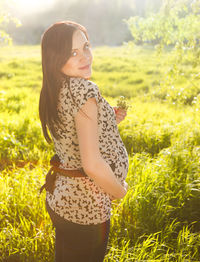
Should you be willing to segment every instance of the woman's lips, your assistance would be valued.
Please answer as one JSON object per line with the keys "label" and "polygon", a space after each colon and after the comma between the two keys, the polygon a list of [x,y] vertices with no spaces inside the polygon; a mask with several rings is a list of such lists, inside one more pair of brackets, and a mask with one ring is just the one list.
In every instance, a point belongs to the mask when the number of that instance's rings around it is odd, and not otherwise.
{"label": "woman's lips", "polygon": [[90,65],[90,64],[87,65],[83,67],[78,68],[82,70],[89,69]]}

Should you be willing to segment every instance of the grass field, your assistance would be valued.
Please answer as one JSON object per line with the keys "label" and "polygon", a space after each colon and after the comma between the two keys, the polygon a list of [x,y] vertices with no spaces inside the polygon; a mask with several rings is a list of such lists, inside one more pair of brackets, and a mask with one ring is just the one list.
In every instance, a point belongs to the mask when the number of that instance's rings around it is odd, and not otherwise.
{"label": "grass field", "polygon": [[[94,49],[93,75],[91,80],[97,83],[103,96],[114,106],[118,96],[123,95],[127,97],[131,106],[125,119],[119,126],[120,133],[129,154],[130,166],[127,179],[130,189],[123,201],[113,201],[110,238],[105,262],[148,261],[200,261],[200,165],[199,161],[200,153],[200,102],[199,67],[193,68],[186,58],[178,73],[172,74],[173,55],[166,51],[160,58],[156,55],[151,47],[114,47],[103,47]],[[53,153],[53,146],[46,143],[42,134],[38,114],[38,103],[42,77],[41,72],[40,50],[39,46],[15,46],[0,48],[0,204],[0,261],[9,262],[54,262],[54,231],[49,217],[45,210],[45,192],[39,197],[39,190],[49,166],[48,162]]]}

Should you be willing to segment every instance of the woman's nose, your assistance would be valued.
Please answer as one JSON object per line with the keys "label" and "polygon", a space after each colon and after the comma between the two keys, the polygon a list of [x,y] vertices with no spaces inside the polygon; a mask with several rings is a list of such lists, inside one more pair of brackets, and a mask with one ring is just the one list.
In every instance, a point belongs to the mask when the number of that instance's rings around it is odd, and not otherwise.
{"label": "woman's nose", "polygon": [[81,57],[80,59],[83,60],[89,60],[91,56],[91,54],[87,52],[82,52]]}

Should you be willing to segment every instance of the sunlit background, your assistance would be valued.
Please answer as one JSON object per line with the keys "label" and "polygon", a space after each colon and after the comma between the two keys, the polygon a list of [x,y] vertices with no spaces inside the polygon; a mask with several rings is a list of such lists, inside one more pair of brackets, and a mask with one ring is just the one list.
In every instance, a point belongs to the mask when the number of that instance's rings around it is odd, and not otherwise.
{"label": "sunlit background", "polygon": [[[49,145],[44,141],[38,110],[39,98],[43,81],[42,70],[40,41],[42,33],[53,23],[59,20],[73,20],[84,25],[88,30],[93,49],[94,58],[92,79],[97,85],[102,96],[113,106],[117,106],[119,97],[124,96],[129,106],[125,120],[119,125],[119,132],[129,155],[130,166],[127,178],[129,192],[123,200],[113,202],[111,224],[107,254],[104,262],[117,261],[176,261],[181,262],[200,261],[200,143],[200,0],[32,0],[0,0],[0,211],[0,261],[9,262],[27,261],[34,262],[53,262],[55,233],[45,207],[45,193],[39,194],[39,189],[44,182],[50,158],[54,155],[53,144]],[[22,27],[16,27],[15,22],[21,20]],[[14,44],[8,47],[12,37]],[[128,25],[123,20],[129,20]]]}
{"label": "sunlit background", "polygon": [[10,6],[10,11],[13,16],[18,18],[23,25],[17,29],[14,24],[10,23],[7,29],[15,44],[40,44],[41,35],[53,22],[64,20],[72,20],[82,24],[87,28],[91,42],[94,46],[105,45],[118,46],[132,38],[127,26],[124,20],[132,16],[137,15],[143,16],[149,10],[155,10],[159,8],[161,4],[162,0],[84,0],[36,0],[32,1],[20,0],[9,0]]}
{"label": "sunlit background", "polygon": [[46,7],[47,9],[51,7],[52,7],[56,0],[33,0],[29,1],[25,0],[13,0],[16,12],[24,15],[27,14],[36,13],[41,11],[45,11]]}

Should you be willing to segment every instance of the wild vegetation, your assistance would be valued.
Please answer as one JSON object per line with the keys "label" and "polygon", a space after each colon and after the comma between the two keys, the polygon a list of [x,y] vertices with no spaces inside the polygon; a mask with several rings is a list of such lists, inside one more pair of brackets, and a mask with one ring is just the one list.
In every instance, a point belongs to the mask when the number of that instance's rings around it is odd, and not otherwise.
{"label": "wild vegetation", "polygon": [[[130,105],[126,119],[119,126],[120,133],[129,154],[130,166],[127,179],[129,190],[124,200],[113,202],[111,226],[111,231],[106,262],[149,261],[200,261],[200,225],[199,221],[200,213],[200,166],[199,162],[200,150],[200,118],[199,113],[200,105],[199,66],[193,67],[189,60],[185,59],[182,68],[183,75],[173,79],[169,77],[169,65],[173,58],[170,54],[170,49],[157,57],[152,47],[128,46],[113,48],[106,47],[94,49],[94,59],[92,80],[98,85],[101,93],[108,100],[111,105],[115,106],[118,97],[122,95],[126,97]],[[38,103],[41,84],[41,67],[39,46],[1,47],[0,54],[0,162],[1,167],[0,184],[0,260],[8,262],[43,262],[52,262],[54,258],[54,231],[49,217],[45,210],[45,192],[39,197],[39,189],[42,184],[49,165],[48,161],[53,154],[53,146],[46,143],[42,134],[38,114]]]}

